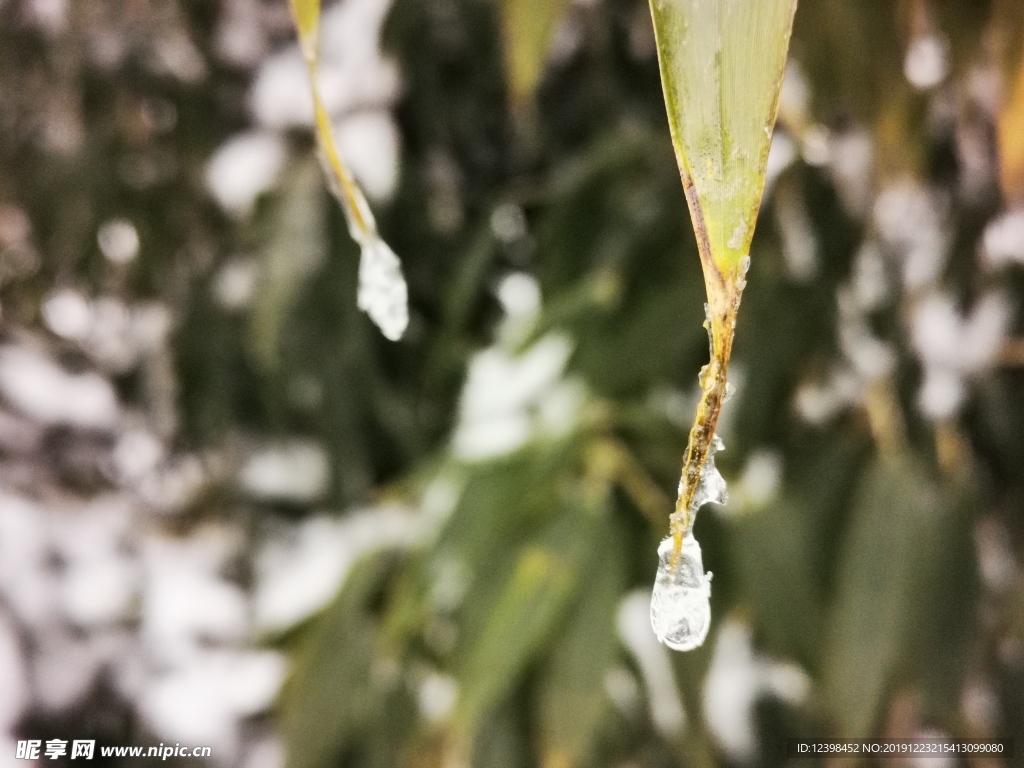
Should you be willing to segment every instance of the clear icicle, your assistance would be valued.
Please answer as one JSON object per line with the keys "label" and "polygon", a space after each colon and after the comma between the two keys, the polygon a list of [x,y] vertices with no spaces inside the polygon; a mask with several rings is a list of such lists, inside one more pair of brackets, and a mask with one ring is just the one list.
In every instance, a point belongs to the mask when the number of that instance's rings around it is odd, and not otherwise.
{"label": "clear icicle", "polygon": [[659,564],[651,601],[651,625],[658,639],[673,650],[687,651],[698,647],[705,641],[710,625],[710,584],[712,573],[704,573],[700,545],[693,536],[692,527],[697,512],[706,503],[725,504],[727,499],[726,482],[715,466],[715,454],[725,448],[721,439],[715,434],[693,499],[689,526],[685,533],[681,555],[675,569],[672,568],[673,539],[670,535],[659,544]]}

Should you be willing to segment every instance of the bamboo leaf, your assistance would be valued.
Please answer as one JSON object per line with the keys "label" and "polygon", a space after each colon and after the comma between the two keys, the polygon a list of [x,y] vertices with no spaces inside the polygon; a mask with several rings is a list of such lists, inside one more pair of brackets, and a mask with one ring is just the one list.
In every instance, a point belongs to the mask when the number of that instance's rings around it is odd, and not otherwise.
{"label": "bamboo leaf", "polygon": [[735,549],[739,583],[743,595],[750,604],[768,649],[783,657],[792,657],[811,663],[820,639],[822,620],[822,595],[817,591],[812,559],[812,534],[810,522],[814,517],[802,499],[784,496],[767,508],[738,518],[735,522],[732,539]]}
{"label": "bamboo leaf", "polygon": [[608,698],[605,692],[605,676],[615,659],[619,643],[615,629],[616,613],[626,583],[626,566],[620,532],[610,526],[601,528],[595,538],[598,548],[592,553],[589,571],[593,576],[586,584],[578,604],[567,619],[566,629],[554,644],[551,654],[540,672],[537,696],[537,712],[542,754],[542,764],[548,766],[580,766],[593,764],[593,752],[599,729],[607,712]]}
{"label": "bamboo leaf", "polygon": [[384,704],[382,692],[374,679],[377,628],[366,607],[385,575],[384,561],[371,558],[360,563],[349,577],[338,596],[302,639],[297,650],[294,671],[282,697],[280,714],[283,734],[288,752],[288,768],[310,768],[333,763],[345,746],[356,739],[380,714]]}
{"label": "bamboo leaf", "polygon": [[548,638],[575,586],[575,573],[548,548],[530,546],[524,548],[485,625],[482,635],[467,657],[460,677],[465,686],[458,713],[466,732],[471,734],[479,722],[492,706],[510,690],[529,661]]}
{"label": "bamboo leaf", "polygon": [[291,0],[291,5],[301,47],[306,58],[315,60],[318,35],[318,27],[320,7],[320,0]]}
{"label": "bamboo leaf", "polygon": [[[671,517],[671,550],[661,562],[652,605],[652,620],[661,641],[667,642],[657,617],[688,592],[661,591],[678,578],[683,546],[700,504],[697,493],[704,487],[705,464],[715,451],[715,428],[727,391],[727,372],[739,303],[749,265],[749,248],[765,181],[765,170],[797,0],[650,0],[671,134],[697,238],[708,296],[706,327],[710,335],[711,360],[700,373],[701,395],[687,445],[677,502]],[[699,566],[699,548],[692,538],[690,566]],[[696,604],[706,611],[706,584],[697,578],[704,595]],[[694,647],[686,642],[677,648]]]}
{"label": "bamboo leaf", "polygon": [[[972,612],[973,552],[963,508],[956,496],[941,488],[917,459],[909,454],[880,455],[864,476],[854,500],[852,526],[840,557],[835,595],[826,647],[824,685],[842,736],[860,736],[872,734],[893,683],[914,672],[934,693],[941,690],[930,677],[945,675],[946,688],[955,687],[950,659],[964,653],[963,616]],[[946,594],[933,594],[938,583]]]}
{"label": "bamboo leaf", "polygon": [[316,164],[308,160],[291,174],[283,189],[269,238],[261,255],[261,267],[255,300],[249,323],[250,345],[257,361],[264,369],[271,370],[278,368],[280,357],[281,333],[304,283],[323,264],[325,253],[325,218]]}
{"label": "bamboo leaf", "polygon": [[568,0],[502,0],[501,5],[505,36],[504,56],[506,73],[513,98],[518,102],[531,96],[542,74],[547,53],[555,26],[568,4]]}
{"label": "bamboo leaf", "polygon": [[669,121],[677,157],[701,251],[710,298],[712,293],[712,269],[721,279],[737,275],[741,259],[748,254],[764,184],[764,176],[796,0],[650,0]]}
{"label": "bamboo leaf", "polygon": [[1003,192],[1008,200],[1018,202],[1024,199],[1024,133],[1020,130],[1024,116],[1024,52],[1022,52],[1019,63],[1009,80],[1008,97],[999,116],[998,125],[1000,180]]}
{"label": "bamboo leaf", "polygon": [[523,673],[563,622],[566,608],[578,590],[590,549],[595,541],[594,518],[581,510],[564,514],[547,527],[539,539],[520,548],[510,574],[493,600],[489,601],[486,616],[468,642],[461,660],[458,678],[462,690],[456,713],[457,729],[470,743],[480,725],[492,709],[519,684]]}
{"label": "bamboo leaf", "polygon": [[370,316],[386,338],[393,341],[400,339],[408,325],[407,290],[399,259],[379,235],[374,217],[363,193],[344,163],[334,138],[332,126],[317,83],[317,61],[319,0],[292,0],[292,9],[301,47],[307,66],[313,102],[315,133],[329,187],[343,209],[351,236],[361,247],[357,306]]}

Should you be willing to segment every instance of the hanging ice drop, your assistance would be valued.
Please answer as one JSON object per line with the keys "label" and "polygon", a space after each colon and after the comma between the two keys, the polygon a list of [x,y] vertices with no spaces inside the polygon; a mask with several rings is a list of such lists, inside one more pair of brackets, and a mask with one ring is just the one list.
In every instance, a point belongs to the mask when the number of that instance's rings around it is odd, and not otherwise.
{"label": "hanging ice drop", "polygon": [[674,569],[672,565],[673,540],[670,535],[659,544],[659,564],[651,601],[651,623],[653,629],[660,642],[675,650],[686,651],[702,646],[710,627],[710,584],[712,573],[704,573],[701,549],[692,532],[693,522],[699,509],[708,502],[723,504],[727,501],[726,482],[715,466],[715,454],[724,448],[721,438],[714,435],[693,499],[689,525],[686,531],[681,553]]}
{"label": "hanging ice drop", "polygon": [[711,573],[704,573],[700,546],[692,534],[688,533],[684,540],[682,551],[675,569],[671,566],[673,543],[672,537],[664,538],[659,547],[659,564],[651,602],[651,625],[660,642],[675,650],[686,651],[699,647],[705,640],[711,623],[710,594]]}

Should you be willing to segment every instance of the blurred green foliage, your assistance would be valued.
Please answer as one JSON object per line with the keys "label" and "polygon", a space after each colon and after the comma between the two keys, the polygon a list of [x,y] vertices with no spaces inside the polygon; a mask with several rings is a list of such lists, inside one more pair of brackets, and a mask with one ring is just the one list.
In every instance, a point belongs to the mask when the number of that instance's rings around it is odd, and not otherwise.
{"label": "blurred green foliage", "polygon": [[[936,282],[965,310],[996,285],[1019,307],[1024,285],[1020,266],[993,275],[978,256],[983,229],[1011,200],[1000,188],[996,121],[968,91],[976,72],[1016,72],[1024,15],[1015,1],[800,0],[792,47],[809,95],[805,114],[783,108],[781,126],[800,154],[810,129],[826,127],[834,140],[865,135],[874,150],[854,184],[839,163],[795,161],[774,178],[759,220],[733,356],[738,395],[726,407],[722,466],[734,499],[721,515],[706,509],[695,524],[713,581],[713,628],[705,649],[670,659],[688,721],[674,734],[658,726],[649,706],[649,679],[617,626],[622,597],[651,586],[678,475],[697,373],[707,358],[700,265],[669,138],[646,1],[604,0],[562,8],[549,0],[394,0],[382,45],[399,63],[404,85],[397,113],[402,142],[401,181],[393,201],[376,207],[381,233],[404,261],[412,323],[402,343],[387,343],[355,307],[357,253],[311,159],[312,138],[299,130],[288,138],[297,148],[278,186],[240,222],[225,219],[203,190],[203,166],[220,141],[247,124],[246,73],[212,62],[203,82],[185,83],[147,71],[145,31],[119,72],[86,66],[74,31],[59,46],[15,22],[15,3],[0,4],[0,202],[22,206],[31,216],[36,255],[4,250],[0,282],[4,330],[41,327],[40,301],[52,287],[70,283],[166,303],[172,310],[180,445],[202,450],[235,434],[306,435],[324,442],[331,460],[330,507],[342,510],[388,498],[419,506],[439,482],[455,488],[452,509],[420,548],[363,559],[324,612],[272,642],[288,649],[295,666],[276,713],[293,768],[328,766],[652,766],[782,762],[781,739],[809,735],[872,736],[932,728],[960,736],[1024,736],[1024,582],[1018,567],[1007,586],[985,581],[976,526],[994,520],[1019,564],[1024,545],[1024,370],[1002,358],[973,382],[964,409],[952,419],[933,420],[917,407],[923,372],[908,319],[918,298],[901,282],[898,252],[884,254],[893,290],[867,321],[896,354],[893,370],[816,424],[794,405],[808,386],[822,384],[845,359],[838,294],[850,284],[861,245],[879,235],[872,209],[881,192],[907,175],[942,198],[952,246]],[[574,348],[564,376],[583,385],[572,425],[497,458],[470,462],[450,449],[470,360],[490,344],[513,356],[550,331],[567,335]],[[750,626],[757,654],[798,663],[810,682],[802,702],[764,694],[752,712],[760,749],[744,759],[726,749],[702,705],[719,629],[729,621]],[[258,288],[246,313],[227,312],[211,298],[216,271],[239,252],[259,254]],[[950,75],[936,87],[915,90],[903,75],[908,46],[925,31],[948,41]],[[541,310],[525,330],[509,331],[494,287],[509,272],[528,272],[540,284]],[[144,246],[130,271],[110,267],[96,248],[96,226],[114,214],[134,221]],[[811,273],[793,274],[782,200],[803,210],[817,251]],[[81,127],[81,145],[68,157],[35,141],[35,130],[63,109]],[[169,3],[210,62],[216,3]],[[780,484],[765,500],[744,495],[751,460],[767,455],[780,467]],[[432,720],[423,713],[421,690],[427,680],[453,681],[458,693],[451,710]],[[167,102],[178,112],[173,131],[132,133],[140,105]],[[993,692],[993,714],[987,721],[964,704],[979,687]],[[989,172],[974,192],[964,191],[972,146]],[[227,489],[203,500],[195,518],[226,513]],[[116,385],[127,398],[146,398],[146,382],[126,375]],[[144,1],[132,9],[141,31],[161,17]],[[254,506],[255,515],[310,513],[301,505]],[[608,694],[623,673],[640,691],[632,699]],[[522,215],[523,230],[504,235],[499,218]],[[103,4],[73,0],[73,15]]]}

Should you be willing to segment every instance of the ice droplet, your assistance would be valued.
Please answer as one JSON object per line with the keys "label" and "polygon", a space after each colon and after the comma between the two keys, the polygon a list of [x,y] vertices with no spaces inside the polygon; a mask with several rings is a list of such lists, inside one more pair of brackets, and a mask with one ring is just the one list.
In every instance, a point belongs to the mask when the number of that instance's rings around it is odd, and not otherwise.
{"label": "ice droplet", "polygon": [[400,339],[408,325],[407,286],[403,276],[399,259],[389,246],[378,235],[363,240],[359,270],[358,307],[368,314],[387,339],[394,341]]}
{"label": "ice droplet", "polygon": [[705,641],[710,625],[710,589],[711,573],[704,573],[700,546],[691,533],[684,538],[681,556],[675,570],[671,566],[673,543],[672,537],[664,538],[659,547],[659,565],[651,601],[651,625],[660,642],[675,650],[686,651],[699,647]]}
{"label": "ice droplet", "polygon": [[725,504],[727,499],[726,482],[715,466],[715,454],[725,448],[719,436],[714,434],[691,507],[690,521],[684,537],[682,551],[675,569],[671,567],[673,540],[671,536],[663,540],[659,546],[659,565],[651,600],[651,622],[653,630],[660,641],[674,650],[686,651],[700,646],[706,637],[710,626],[710,587],[711,573],[704,574],[700,545],[693,536],[692,529],[697,512],[706,503]]}

